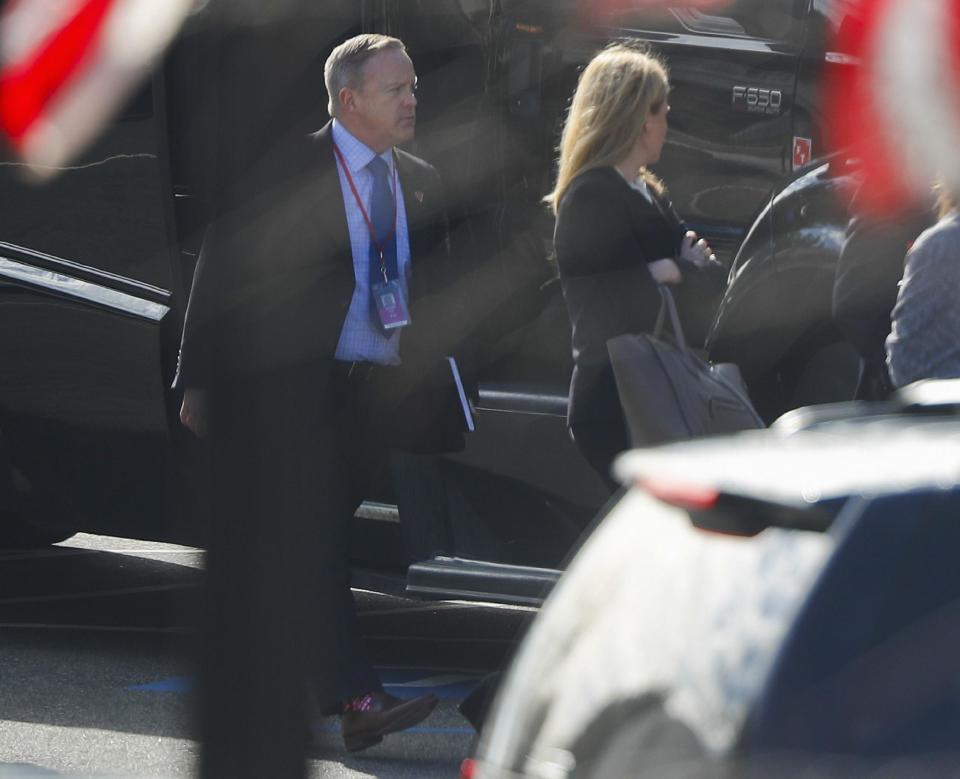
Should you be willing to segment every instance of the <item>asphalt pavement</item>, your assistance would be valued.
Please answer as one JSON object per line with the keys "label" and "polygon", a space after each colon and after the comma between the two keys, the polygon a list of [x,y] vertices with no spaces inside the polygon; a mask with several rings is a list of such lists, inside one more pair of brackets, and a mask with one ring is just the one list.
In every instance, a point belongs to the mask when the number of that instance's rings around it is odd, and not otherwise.
{"label": "asphalt pavement", "polygon": [[[192,718],[196,681],[194,664],[203,552],[173,545],[80,534],[56,547],[38,552],[0,552],[0,779],[32,779],[36,777],[148,777],[152,779],[194,776],[199,750]],[[486,674],[502,666],[533,613],[529,608],[457,602],[428,603],[362,590],[356,591],[362,631],[388,690],[402,697],[432,690],[441,700],[437,710],[418,728],[386,738],[383,743],[355,756],[342,751],[337,718],[316,718],[316,747],[310,755],[311,777],[414,777],[424,779],[457,777],[461,759],[469,753],[476,733],[456,707]]]}

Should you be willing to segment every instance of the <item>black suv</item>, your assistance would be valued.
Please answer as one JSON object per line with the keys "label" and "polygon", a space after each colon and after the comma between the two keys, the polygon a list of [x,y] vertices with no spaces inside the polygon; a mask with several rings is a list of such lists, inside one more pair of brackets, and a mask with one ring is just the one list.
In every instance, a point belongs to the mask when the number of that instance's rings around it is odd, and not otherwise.
{"label": "black suv", "polygon": [[[80,530],[203,544],[203,446],[177,423],[180,398],[170,389],[185,304],[204,227],[217,212],[217,193],[285,131],[316,128],[326,120],[321,65],[333,44],[362,30],[392,33],[406,40],[420,77],[418,153],[438,165],[450,192],[455,243],[470,262],[498,263],[503,272],[503,292],[469,344],[478,385],[478,429],[460,455],[409,463],[444,486],[432,511],[439,538],[408,578],[414,591],[535,601],[606,497],[606,490],[576,451],[565,430],[570,326],[548,257],[552,223],[540,200],[550,186],[559,125],[580,67],[611,38],[646,40],[669,61],[674,87],[671,137],[659,168],[681,213],[729,258],[751,228],[754,246],[765,229],[753,220],[796,167],[821,152],[815,112],[816,82],[826,60],[847,64],[824,51],[824,35],[842,5],[815,0],[741,0],[712,15],[681,9],[591,17],[573,0],[294,0],[274,5],[249,2],[200,4],[154,76],[83,158],[42,188],[22,184],[15,164],[0,168],[0,543],[47,543]],[[410,561],[401,551],[392,489],[387,484],[358,512],[356,560],[367,569],[402,573]],[[759,281],[749,292],[764,297]]]}

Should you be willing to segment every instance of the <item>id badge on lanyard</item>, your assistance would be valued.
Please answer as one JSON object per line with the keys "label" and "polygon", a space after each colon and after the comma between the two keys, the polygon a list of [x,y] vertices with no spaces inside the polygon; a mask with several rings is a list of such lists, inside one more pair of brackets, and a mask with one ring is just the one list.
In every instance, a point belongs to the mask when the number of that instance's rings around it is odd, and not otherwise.
{"label": "id badge on lanyard", "polygon": [[[404,294],[398,279],[388,279],[384,257],[384,248],[377,239],[375,230],[348,168],[339,147],[334,144],[334,148],[370,234],[370,240],[378,250],[380,265],[380,271],[383,281],[372,284],[371,292],[380,321],[385,331],[401,328],[410,324],[410,317]],[[399,211],[396,201],[398,186],[394,169],[394,183],[393,192],[395,201],[394,208],[395,219],[394,228],[390,239],[396,241],[396,226],[399,219]]]}
{"label": "id badge on lanyard", "polygon": [[400,328],[410,324],[410,318],[405,301],[404,295],[398,279],[375,283],[372,288],[372,293],[381,324],[385,330],[390,330]]}

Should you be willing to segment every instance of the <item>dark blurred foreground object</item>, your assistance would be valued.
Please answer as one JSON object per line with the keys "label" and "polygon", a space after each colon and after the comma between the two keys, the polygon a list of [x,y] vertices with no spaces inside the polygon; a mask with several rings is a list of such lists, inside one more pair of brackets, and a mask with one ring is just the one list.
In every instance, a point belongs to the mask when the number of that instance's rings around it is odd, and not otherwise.
{"label": "dark blurred foreground object", "polygon": [[704,777],[940,776],[960,758],[960,700],[954,683],[960,664],[954,649],[960,629],[960,571],[954,562],[960,531],[960,381],[911,384],[886,403],[852,403],[797,410],[769,429],[633,452],[620,459],[617,473],[633,486],[583,546],[532,625],[503,684],[478,749],[479,779],[555,776],[577,778],[662,777],[673,771]]}
{"label": "dark blurred foreground object", "polygon": [[[186,317],[176,387],[184,389],[184,423],[203,437],[194,413],[209,419],[214,534],[208,552],[209,624],[201,712],[204,743],[201,766],[203,777],[301,777],[309,723],[304,703],[311,687],[323,709],[342,703],[342,738],[347,751],[363,750],[427,717],[438,701],[428,694],[406,702],[385,694],[360,639],[348,569],[350,520],[368,494],[388,448],[433,452],[463,449],[465,418],[446,356],[454,350],[436,346],[437,335],[455,328],[459,309],[452,288],[445,202],[435,168],[396,147],[413,139],[416,78],[413,64],[398,38],[356,36],[333,49],[325,72],[334,119],[309,136],[279,136],[269,154],[252,166],[224,214],[208,231],[197,267]],[[402,316],[387,317],[386,297],[405,299]],[[370,231],[364,244],[348,228],[362,217]],[[378,293],[390,272],[393,289]],[[367,101],[370,94],[381,96],[385,106]],[[388,330],[402,318],[403,332]]]}
{"label": "dark blurred foreground object", "polygon": [[193,6],[195,0],[84,0],[53,4],[39,0],[24,0],[4,4],[0,25],[0,124],[10,147],[38,179],[53,176],[91,143],[130,93],[150,74],[155,58],[162,53]]}

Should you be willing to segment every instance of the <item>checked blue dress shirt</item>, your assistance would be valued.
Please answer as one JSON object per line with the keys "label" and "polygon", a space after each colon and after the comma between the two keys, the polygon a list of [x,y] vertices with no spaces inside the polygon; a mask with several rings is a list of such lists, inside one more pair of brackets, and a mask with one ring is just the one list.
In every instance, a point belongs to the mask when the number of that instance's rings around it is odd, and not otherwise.
{"label": "checked blue dress shirt", "polygon": [[[399,349],[402,328],[387,335],[374,325],[371,317],[370,266],[370,234],[362,213],[356,202],[345,172],[338,161],[337,166],[346,213],[355,275],[355,290],[343,325],[335,355],[336,359],[344,361],[364,361],[382,364],[396,365],[400,363]],[[334,119],[332,127],[332,138],[342,153],[364,206],[370,212],[374,176],[367,166],[376,154]],[[409,295],[410,255],[408,230],[402,191],[398,177],[396,197],[398,215],[396,243],[399,278],[405,296]],[[389,168],[390,181],[394,180],[394,157],[391,149],[380,155]]]}

